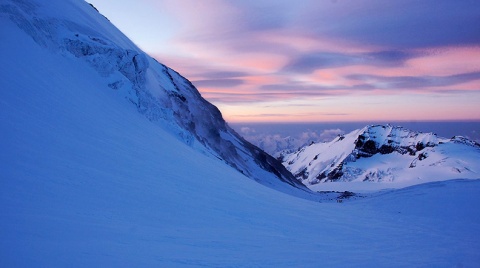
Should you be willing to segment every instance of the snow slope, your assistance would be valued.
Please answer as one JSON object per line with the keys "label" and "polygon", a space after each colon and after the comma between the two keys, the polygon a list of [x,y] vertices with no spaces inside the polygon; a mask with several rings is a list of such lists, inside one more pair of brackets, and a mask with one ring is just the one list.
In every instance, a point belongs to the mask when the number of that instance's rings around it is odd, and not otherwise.
{"label": "snow slope", "polygon": [[[267,186],[298,195],[309,195],[301,192],[309,191],[300,183],[278,161],[243,139],[227,125],[218,109],[201,97],[198,91],[189,81],[173,70],[151,58],[140,50],[93,7],[84,2],[58,1],[5,1],[0,8],[0,13],[6,23],[13,23],[34,41],[39,46],[50,52],[89,66],[96,73],[83,77],[89,80],[91,75],[103,77],[102,83],[97,86],[98,90],[107,90],[114,91],[116,96],[133,106],[148,119],[178,137],[182,141],[212,157],[219,158],[249,177]],[[55,68],[58,66],[51,66],[41,63],[43,68]],[[301,190],[293,190],[287,184],[293,185]],[[29,47],[20,47],[16,49],[29,49]],[[22,46],[22,42],[15,45]]]}
{"label": "snow slope", "polygon": [[[428,184],[350,202],[338,203],[321,203],[295,197],[263,186],[241,174],[233,167],[181,139],[169,128],[150,120],[104,82],[110,76],[102,76],[89,62],[68,53],[59,53],[40,43],[3,13],[0,13],[0,192],[0,267],[323,267],[413,267],[473,267],[480,262],[480,214],[477,206],[480,201],[480,181],[454,181]],[[88,11],[90,7],[82,1],[49,1],[59,8],[59,14],[73,16],[78,9]],[[8,3],[29,6],[30,1],[16,1]],[[3,1],[0,8],[6,9]]]}
{"label": "snow slope", "polygon": [[[331,142],[311,144],[294,153],[285,155],[283,159],[285,166],[300,180],[314,190],[327,189],[320,185],[324,182],[381,182],[383,188],[400,187],[432,181],[446,180],[460,178],[480,178],[480,145],[474,142],[459,136],[448,139],[438,137],[432,133],[423,133],[413,132],[404,128],[387,125],[366,126],[366,127],[338,137]],[[353,184],[349,184],[353,187],[348,190],[359,189]],[[374,184],[373,189],[379,189]],[[348,183],[342,186],[348,187]]]}

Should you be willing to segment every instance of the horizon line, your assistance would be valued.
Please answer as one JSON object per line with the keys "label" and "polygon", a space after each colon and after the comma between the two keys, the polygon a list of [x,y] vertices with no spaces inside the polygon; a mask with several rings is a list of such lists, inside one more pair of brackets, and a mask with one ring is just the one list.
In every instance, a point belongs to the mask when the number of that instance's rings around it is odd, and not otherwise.
{"label": "horizon line", "polygon": [[316,121],[230,121],[224,120],[229,124],[304,124],[339,123],[381,123],[388,124],[389,122],[393,122],[398,123],[396,122],[409,123],[423,123],[427,122],[434,123],[432,122],[445,123],[461,122],[466,123],[480,123],[480,119],[432,119],[430,120],[424,119],[420,120],[368,120],[334,121],[320,121],[322,120]]}

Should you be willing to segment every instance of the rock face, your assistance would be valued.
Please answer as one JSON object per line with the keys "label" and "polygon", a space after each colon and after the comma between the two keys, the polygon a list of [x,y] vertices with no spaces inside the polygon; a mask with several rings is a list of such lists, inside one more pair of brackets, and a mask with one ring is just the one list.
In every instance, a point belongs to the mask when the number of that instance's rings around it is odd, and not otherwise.
{"label": "rock face", "polygon": [[414,156],[417,152],[422,150],[426,147],[434,147],[438,142],[438,137],[434,134],[430,133],[424,134],[409,131],[400,127],[384,126],[374,126],[366,129],[363,133],[358,136],[355,144],[356,156],[357,158],[368,157],[378,154],[389,154],[395,152],[402,154],[407,154]]}
{"label": "rock face", "polygon": [[441,180],[453,178],[476,178],[480,177],[477,172],[479,167],[478,160],[480,156],[480,145],[473,141],[457,136],[451,139],[439,138],[436,134],[415,132],[399,127],[388,125],[377,125],[367,127],[339,137],[328,143],[318,143],[307,146],[294,153],[287,155],[283,158],[284,165],[301,181],[308,186],[323,182],[346,181],[373,181],[377,182],[410,180],[414,179],[431,180]]}
{"label": "rock face", "polygon": [[[172,69],[158,62],[144,53],[117,29],[90,4],[65,1],[59,7],[45,1],[20,1],[6,0],[0,6],[0,16],[7,17],[27,34],[40,46],[51,51],[52,53],[75,58],[82,64],[87,64],[105,80],[105,87],[115,92],[119,99],[126,99],[131,105],[152,122],[167,130],[184,142],[208,155],[218,158],[247,176],[265,185],[275,188],[282,188],[285,184],[306,190],[280,162],[246,141],[227,125],[218,109],[203,98],[191,82]],[[76,10],[65,15],[61,14],[61,9]],[[76,20],[73,14],[88,19]]]}

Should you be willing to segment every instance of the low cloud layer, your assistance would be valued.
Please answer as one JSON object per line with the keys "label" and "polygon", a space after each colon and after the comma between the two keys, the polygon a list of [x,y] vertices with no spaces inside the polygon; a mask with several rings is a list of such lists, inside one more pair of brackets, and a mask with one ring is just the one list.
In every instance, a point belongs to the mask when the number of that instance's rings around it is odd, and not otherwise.
{"label": "low cloud layer", "polygon": [[239,132],[243,137],[260,148],[273,156],[277,157],[284,151],[292,152],[304,146],[313,142],[327,142],[332,140],[339,135],[345,134],[345,131],[337,128],[333,129],[326,129],[319,132],[310,130],[302,131],[292,136],[281,132],[275,133],[270,133],[261,131],[257,131],[254,127],[242,127]]}

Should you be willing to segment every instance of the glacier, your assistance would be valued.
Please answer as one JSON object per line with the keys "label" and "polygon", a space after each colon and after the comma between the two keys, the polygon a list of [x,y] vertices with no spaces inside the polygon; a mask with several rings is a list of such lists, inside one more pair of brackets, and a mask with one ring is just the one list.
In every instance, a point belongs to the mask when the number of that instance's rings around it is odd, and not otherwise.
{"label": "glacier", "polygon": [[[155,124],[159,125],[187,144],[213,157],[221,159],[249,177],[267,186],[308,198],[310,194],[303,184],[299,183],[278,161],[246,141],[226,124],[217,108],[205,100],[191,83],[178,73],[145,54],[92,6],[79,7],[74,2],[46,3],[31,1],[8,1],[1,7],[0,12],[39,45],[53,54],[76,58],[96,71],[103,79],[103,86],[114,90],[119,98],[123,98],[135,106],[138,111]],[[293,189],[285,184],[293,185],[297,190]],[[93,9],[97,14],[91,14]]]}
{"label": "glacier", "polygon": [[[480,214],[478,210],[480,180],[456,180],[424,184],[399,190],[381,192],[343,203],[330,202],[294,183],[288,183],[288,172],[281,180],[272,162],[270,170],[264,168],[269,162],[258,163],[263,155],[221,125],[217,144],[210,140],[207,129],[188,128],[188,120],[213,120],[210,116],[219,117],[212,106],[200,98],[180,75],[145,55],[102,16],[86,2],[69,0],[36,1],[8,0],[0,3],[0,220],[0,267],[346,267],[409,267],[413,266],[434,267],[472,267],[480,263]],[[237,156],[222,155],[221,144],[234,144]],[[200,116],[182,121],[185,109],[191,111],[184,116]]]}

